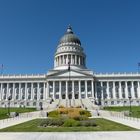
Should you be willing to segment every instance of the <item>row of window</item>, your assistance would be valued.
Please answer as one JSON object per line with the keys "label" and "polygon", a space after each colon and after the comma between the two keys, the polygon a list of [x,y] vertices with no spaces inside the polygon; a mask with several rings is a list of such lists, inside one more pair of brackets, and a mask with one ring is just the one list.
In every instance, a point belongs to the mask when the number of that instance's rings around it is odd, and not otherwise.
{"label": "row of window", "polygon": [[[5,93],[2,97],[3,100],[5,100],[9,98],[7,97],[11,97],[11,99],[15,99],[18,100],[23,99],[24,101],[25,97],[25,94],[24,94],[20,97],[17,93],[14,98],[12,95],[7,96]],[[31,100],[32,98],[31,94],[28,94],[27,97],[28,100]],[[34,100],[37,100],[37,95],[36,93],[33,97]],[[43,94],[42,94],[38,96],[40,98],[38,99],[43,99]]]}
{"label": "row of window", "polygon": [[[30,102],[26,102],[28,103],[23,102],[19,103],[18,102],[14,102],[14,104],[12,105],[17,106],[23,107],[26,106],[35,106],[39,104],[39,106],[42,106],[44,104],[42,102],[36,103],[38,102],[32,102],[34,103]],[[2,102],[1,105],[7,107],[9,105],[4,102]]]}
{"label": "row of window", "polygon": [[[115,90],[115,94],[113,95],[113,88],[109,88],[109,92],[107,95],[107,90],[105,87],[102,91],[101,88],[98,88],[97,91],[97,98],[104,98],[104,99],[109,97],[110,98],[114,98],[113,96],[115,96],[115,98],[120,98],[121,98],[122,95],[122,98],[129,98],[127,97],[130,96],[132,97],[132,93],[131,88],[128,88],[127,92],[125,89],[126,88],[121,88],[121,95],[119,94],[119,90],[117,87]],[[138,98],[138,89],[136,88],[134,88],[134,96],[133,97]]]}

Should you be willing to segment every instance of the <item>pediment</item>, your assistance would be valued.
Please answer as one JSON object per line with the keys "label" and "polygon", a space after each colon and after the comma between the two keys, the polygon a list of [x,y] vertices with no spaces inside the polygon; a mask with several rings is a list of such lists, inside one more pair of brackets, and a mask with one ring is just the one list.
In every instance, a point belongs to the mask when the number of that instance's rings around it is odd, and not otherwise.
{"label": "pediment", "polygon": [[76,70],[72,70],[68,71],[69,70],[65,70],[61,71],[54,72],[51,74],[47,76],[49,77],[58,77],[56,78],[63,77],[70,77],[68,76],[75,77],[92,77],[93,75],[89,73],[81,71]]}

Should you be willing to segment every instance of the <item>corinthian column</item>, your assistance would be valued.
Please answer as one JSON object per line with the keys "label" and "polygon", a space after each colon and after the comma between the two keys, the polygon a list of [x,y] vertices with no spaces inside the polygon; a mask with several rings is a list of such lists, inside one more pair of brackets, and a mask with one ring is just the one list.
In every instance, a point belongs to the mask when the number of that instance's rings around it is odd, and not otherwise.
{"label": "corinthian column", "polygon": [[61,88],[62,90],[61,86],[61,84],[62,86],[61,81],[59,81],[59,99],[62,99],[62,96],[61,91],[62,93]]}
{"label": "corinthian column", "polygon": [[110,99],[109,90],[109,82],[107,80],[107,98]]}
{"label": "corinthian column", "polygon": [[25,83],[25,102],[27,99],[27,83]]}
{"label": "corinthian column", "polygon": [[113,99],[116,99],[116,93],[115,86],[115,82],[113,80]]}
{"label": "corinthian column", "polygon": [[55,99],[55,81],[53,81],[53,99]]}
{"label": "corinthian column", "polygon": [[39,87],[39,83],[37,83],[37,100],[40,100],[40,92]]}
{"label": "corinthian column", "polygon": [[87,90],[87,81],[85,81],[85,94],[86,98],[88,98],[87,93],[88,95]]}
{"label": "corinthian column", "polygon": [[68,81],[66,81],[66,99],[68,99]]}
{"label": "corinthian column", "polygon": [[72,81],[72,99],[74,99],[74,81]]}
{"label": "corinthian column", "polygon": [[0,100],[2,100],[2,94],[3,96],[2,91],[2,84],[1,82],[0,93]]}
{"label": "corinthian column", "polygon": [[19,83],[19,100],[23,99],[22,98],[21,91],[21,83]]}
{"label": "corinthian column", "polygon": [[78,88],[79,86],[79,97],[81,100],[81,81],[78,82],[79,84]]}
{"label": "corinthian column", "polygon": [[131,81],[131,86],[132,84],[131,89],[131,94],[133,100],[135,98],[134,91],[134,83],[135,82]]}
{"label": "corinthian column", "polygon": [[121,88],[121,81],[119,81],[119,95],[120,99],[122,99],[122,95]]}
{"label": "corinthian column", "polygon": [[47,91],[46,96],[48,100],[49,98],[49,81],[47,81]]}
{"label": "corinthian column", "polygon": [[46,100],[46,82],[44,82],[43,85],[43,100]]}
{"label": "corinthian column", "polygon": [[140,84],[138,80],[137,84],[138,82],[137,94],[138,92],[138,98],[140,98]]}
{"label": "corinthian column", "polygon": [[91,90],[92,98],[94,98],[94,84],[92,79],[91,84]]}
{"label": "corinthian column", "polygon": [[128,88],[127,81],[125,81],[125,96],[128,100],[128,95],[129,97],[128,92]]}

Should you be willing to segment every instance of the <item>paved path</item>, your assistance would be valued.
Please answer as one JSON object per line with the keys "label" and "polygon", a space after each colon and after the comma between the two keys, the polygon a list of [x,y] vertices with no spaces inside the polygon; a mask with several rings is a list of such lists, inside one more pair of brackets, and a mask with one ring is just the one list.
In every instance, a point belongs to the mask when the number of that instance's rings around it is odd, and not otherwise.
{"label": "paved path", "polygon": [[[116,131],[110,131],[106,132],[52,132],[31,132],[27,133],[29,132],[23,133],[25,132],[7,133],[0,133],[0,138],[2,138],[2,140],[46,140],[44,139],[51,140],[86,140],[86,139],[91,140],[95,139],[98,140],[123,140],[125,137],[125,140],[130,140],[134,139],[136,140],[140,140],[140,132],[138,131]],[[37,111],[39,112],[34,112],[30,113],[22,114],[24,116],[20,116],[20,118],[10,119],[6,122],[1,122],[4,120],[0,120],[0,128],[4,128],[10,126],[24,122],[41,117],[41,112]],[[120,118],[115,115],[113,116],[109,113],[111,112],[104,111],[100,111],[100,116],[95,115],[95,112],[91,112],[96,116],[93,117],[99,117],[103,118],[117,122],[130,126],[136,128],[140,129],[140,121],[137,121]]]}
{"label": "paved path", "polygon": [[[100,116],[97,115],[97,111],[96,110],[92,110],[91,112],[93,116],[93,118],[103,118],[113,121],[124,124],[125,125],[136,128],[136,129],[140,129],[140,119],[132,119],[131,117],[131,120],[128,116],[127,118],[123,116],[118,116],[117,112],[113,112],[113,116],[109,111],[104,111],[100,110],[100,112],[99,110]],[[18,117],[12,118],[1,120],[0,121],[0,129],[4,128],[18,124],[28,121],[42,117],[44,114],[45,116],[44,112],[38,111],[34,112],[23,113]]]}
{"label": "paved path", "polygon": [[2,138],[2,140],[125,140],[132,140],[132,139],[136,140],[140,140],[140,132],[136,131],[128,131],[130,132],[124,131],[126,132],[52,132],[39,132],[21,133],[0,133],[0,138]]}
{"label": "paved path", "polygon": [[140,129],[140,121],[135,120],[131,119],[132,120],[128,119],[126,119],[115,117],[110,117],[112,116],[108,117],[103,117],[103,118],[113,121],[126,125],[137,129]]}
{"label": "paved path", "polygon": [[137,129],[140,129],[140,119],[135,118],[125,117],[122,113],[118,112],[103,111],[98,111],[100,112],[100,116],[103,118],[116,122],[129,126]]}
{"label": "paved path", "polygon": [[25,122],[35,119],[39,118],[40,116],[41,118],[41,114],[42,115],[40,111],[35,111],[37,112],[33,112],[23,113],[21,114],[17,117],[11,118],[0,120],[0,129],[15,125]]}

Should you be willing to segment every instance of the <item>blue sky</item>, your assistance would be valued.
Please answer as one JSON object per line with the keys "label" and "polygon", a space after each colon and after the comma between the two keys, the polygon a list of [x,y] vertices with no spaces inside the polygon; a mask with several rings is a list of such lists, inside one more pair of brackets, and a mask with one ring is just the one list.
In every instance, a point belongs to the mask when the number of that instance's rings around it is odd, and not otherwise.
{"label": "blue sky", "polygon": [[83,47],[87,55],[87,67],[92,70],[96,72],[138,72],[138,67],[137,65],[140,60],[140,0],[69,0],[0,0],[0,64],[4,64],[4,74],[29,74],[46,73],[48,70],[53,68],[53,60],[55,51],[60,38],[62,37],[66,30],[68,24],[71,24],[76,35],[80,38]]}

